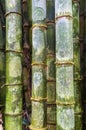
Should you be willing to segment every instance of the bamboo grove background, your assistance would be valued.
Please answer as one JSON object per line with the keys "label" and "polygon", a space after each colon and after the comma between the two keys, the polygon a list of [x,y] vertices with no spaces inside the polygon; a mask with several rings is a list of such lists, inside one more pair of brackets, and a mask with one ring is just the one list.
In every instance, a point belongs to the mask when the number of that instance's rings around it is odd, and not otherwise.
{"label": "bamboo grove background", "polygon": [[86,130],[86,0],[0,0],[0,130],[62,130]]}

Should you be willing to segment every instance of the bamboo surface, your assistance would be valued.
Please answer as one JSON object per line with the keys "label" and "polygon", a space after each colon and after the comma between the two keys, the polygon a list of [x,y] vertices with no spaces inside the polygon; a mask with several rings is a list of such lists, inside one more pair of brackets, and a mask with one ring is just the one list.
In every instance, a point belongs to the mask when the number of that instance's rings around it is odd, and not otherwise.
{"label": "bamboo surface", "polygon": [[55,1],[53,0],[47,0],[47,121],[48,129],[51,130],[55,130],[56,128],[56,102],[55,104],[56,100],[56,82],[55,77],[56,79],[55,74],[56,76],[55,71],[55,19],[54,21],[55,17]]}
{"label": "bamboo surface", "polygon": [[22,24],[21,7],[21,0],[13,0],[15,1],[10,0],[6,0],[6,15],[5,13],[6,19],[6,99],[5,116],[5,129],[8,130],[21,130],[22,128],[22,94]]}
{"label": "bamboo surface", "polygon": [[73,64],[74,66],[73,59],[73,30],[72,9],[72,0],[63,1],[57,0],[55,2],[55,11],[56,29],[56,94],[57,112],[57,124],[56,129],[63,130],[74,130],[75,128],[74,108],[75,101],[74,100],[74,93],[73,76]]}
{"label": "bamboo surface", "polygon": [[79,27],[79,2],[77,1],[73,1],[73,35],[74,51],[74,83],[75,99],[75,129],[82,130],[82,108],[81,99],[82,101],[81,94],[82,90],[81,89],[81,80],[82,82],[81,76],[81,72],[80,57],[80,49],[79,34],[80,33],[79,30],[80,30]]}
{"label": "bamboo surface", "polygon": [[32,113],[31,124],[30,129],[32,130],[37,129],[41,130],[42,129],[46,130],[47,128],[47,117],[46,119],[47,111],[47,98],[46,91],[47,93],[46,82],[46,0],[32,0],[32,18],[32,98],[31,96],[32,104]]}

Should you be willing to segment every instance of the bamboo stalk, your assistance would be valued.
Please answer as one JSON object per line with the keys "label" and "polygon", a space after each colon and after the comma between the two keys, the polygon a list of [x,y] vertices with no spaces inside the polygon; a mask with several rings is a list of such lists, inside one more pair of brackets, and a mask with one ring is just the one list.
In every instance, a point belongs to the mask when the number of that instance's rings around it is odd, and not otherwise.
{"label": "bamboo stalk", "polygon": [[56,128],[56,103],[55,105],[56,97],[56,90],[55,75],[55,19],[54,21],[55,17],[55,1],[53,0],[47,0],[47,28],[48,26],[47,33],[47,121],[48,129],[51,130],[55,130]]}
{"label": "bamboo stalk", "polygon": [[[5,22],[4,13],[1,5],[0,3],[0,124],[1,122],[0,127],[2,127],[3,129],[4,125],[4,115],[5,101],[5,86],[4,88],[5,80],[5,28],[3,28],[5,24]],[[3,0],[2,5],[4,2]],[[3,128],[2,126],[3,123]]]}
{"label": "bamboo stalk", "polygon": [[81,76],[81,72],[80,57],[80,49],[79,34],[79,29],[80,31],[79,26],[79,1],[73,1],[73,35],[74,51],[74,80],[75,96],[75,129],[80,130],[82,130],[82,108],[81,99],[82,101],[81,94],[82,90],[81,89],[81,80],[82,82]]}
{"label": "bamboo stalk", "polygon": [[84,96],[84,115],[83,113],[84,117],[84,130],[86,129],[86,91],[85,93],[86,89],[86,70],[85,72],[86,68],[86,36],[85,38],[86,34],[86,1],[84,0],[83,2],[84,6],[82,7],[84,7],[83,11],[84,13],[83,14],[85,27],[84,25],[84,90],[83,88]]}
{"label": "bamboo stalk", "polygon": [[75,104],[74,97],[74,93],[73,76],[73,41],[73,31],[72,22],[73,24],[72,15],[72,0],[63,1],[57,0],[55,2],[55,11],[56,29],[56,94],[57,112],[57,124],[56,129],[63,130],[74,130],[75,128],[74,110],[74,102]]}
{"label": "bamboo stalk", "polygon": [[30,129],[32,130],[36,129],[35,130],[39,129],[39,130],[43,129],[46,130],[47,128],[47,123],[46,119],[47,111],[46,93],[46,0],[32,0],[32,32],[32,99],[31,97],[32,103],[32,111],[31,124]]}
{"label": "bamboo stalk", "polygon": [[[23,79],[24,93],[24,102],[23,100],[24,106],[24,110],[26,114],[25,113],[23,119],[23,123],[25,127],[25,128],[29,125],[30,121],[31,109],[31,104],[30,97],[31,93],[30,95],[31,89],[31,80],[30,82],[31,78],[31,56],[30,52],[32,51],[30,51],[31,47],[30,49],[29,38],[29,34],[28,36],[29,32],[29,28],[28,15],[27,0],[23,0],[22,3],[23,3],[22,7],[23,5],[23,35],[24,33],[23,38],[23,43],[24,41],[23,48],[23,53],[24,51],[23,60]],[[27,114],[28,112],[28,116]]]}
{"label": "bamboo stalk", "polygon": [[22,43],[22,28],[21,5],[21,0],[13,0],[15,1],[10,0],[6,0],[6,15],[5,13],[6,19],[6,86],[6,99],[5,116],[5,129],[8,130],[21,130],[22,128]]}

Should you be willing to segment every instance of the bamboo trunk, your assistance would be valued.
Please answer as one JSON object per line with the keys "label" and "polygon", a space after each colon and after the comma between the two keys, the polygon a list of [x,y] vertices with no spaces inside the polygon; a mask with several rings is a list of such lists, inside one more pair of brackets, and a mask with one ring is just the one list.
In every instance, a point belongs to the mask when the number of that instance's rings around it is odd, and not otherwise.
{"label": "bamboo trunk", "polygon": [[2,26],[3,26],[1,23],[1,19],[0,22],[0,127],[1,129],[4,119],[4,115],[3,117],[4,113],[5,99],[5,86],[4,88],[5,80],[5,43],[4,39]]}
{"label": "bamboo trunk", "polygon": [[22,130],[22,43],[22,25],[21,8],[21,0],[6,0],[6,15],[5,13],[6,19],[6,99],[5,116],[5,129],[8,130]]}
{"label": "bamboo trunk", "polygon": [[56,94],[57,112],[57,124],[56,129],[61,130],[74,130],[75,128],[74,108],[74,103],[75,105],[74,98],[74,93],[73,76],[73,64],[74,66],[73,59],[73,31],[72,22],[73,24],[72,15],[72,0],[67,0],[62,1],[60,0],[56,0],[55,3],[55,11],[56,29]]}
{"label": "bamboo trunk", "polygon": [[47,0],[47,28],[48,26],[47,33],[47,121],[48,129],[51,130],[55,130],[56,128],[56,102],[55,104],[56,98],[56,90],[55,75],[55,20],[54,22],[55,16],[55,1],[53,0]]}
{"label": "bamboo trunk", "polygon": [[23,56],[23,79],[24,93],[24,98],[23,102],[24,106],[23,104],[24,108],[22,109],[24,109],[24,113],[27,113],[25,114],[24,115],[23,120],[23,124],[25,127],[25,128],[29,125],[30,121],[31,108],[30,95],[31,82],[30,80],[31,76],[30,78],[31,72],[31,56],[30,52],[32,51],[30,51],[31,47],[30,49],[29,38],[29,34],[28,36],[29,32],[29,28],[28,15],[27,0],[23,0],[22,2],[23,6],[23,35],[24,33],[23,38],[23,51],[24,55]]}
{"label": "bamboo trunk", "polygon": [[46,117],[47,113],[46,113],[47,108],[46,95],[46,0],[32,0],[32,32],[32,98],[31,96],[32,104],[32,116],[30,129],[33,130],[41,130],[41,129],[45,130],[47,129],[46,125],[47,127]]}
{"label": "bamboo trunk", "polygon": [[84,11],[83,9],[84,13],[83,15],[84,15],[85,30],[84,31],[84,90],[83,88],[84,96],[84,130],[86,129],[86,1],[83,1],[84,3],[83,2],[84,6]]}
{"label": "bamboo trunk", "polygon": [[[0,123],[0,129],[2,127],[2,123],[4,127],[4,115],[5,101],[5,85],[4,87],[5,81],[5,27],[4,29],[5,21],[3,8],[0,2],[0,121],[1,125]],[[4,2],[3,0],[2,5]]]}
{"label": "bamboo trunk", "polygon": [[82,101],[81,96],[81,91],[82,93],[81,84],[81,79],[82,81],[81,77],[81,73],[80,58],[80,49],[79,34],[79,1],[77,0],[78,1],[73,1],[73,35],[74,51],[74,80],[75,96],[75,129],[78,130],[82,130],[82,108],[81,99]]}

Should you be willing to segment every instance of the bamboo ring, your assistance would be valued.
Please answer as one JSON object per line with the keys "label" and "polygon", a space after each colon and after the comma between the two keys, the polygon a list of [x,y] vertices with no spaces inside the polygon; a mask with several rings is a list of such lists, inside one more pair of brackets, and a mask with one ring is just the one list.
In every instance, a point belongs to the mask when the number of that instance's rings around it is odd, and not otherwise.
{"label": "bamboo ring", "polygon": [[47,20],[46,23],[47,21],[47,25],[55,25],[55,21],[53,20]]}
{"label": "bamboo ring", "polygon": [[67,106],[74,105],[75,104],[74,100],[73,102],[64,102],[56,101],[57,106],[58,105],[60,105],[65,106],[63,105]]}
{"label": "bamboo ring", "polygon": [[22,86],[23,86],[22,82],[21,84],[4,84],[0,87],[2,88],[6,86],[19,86],[17,85]]}
{"label": "bamboo ring", "polygon": [[75,116],[80,115],[83,113],[82,111],[80,112],[75,112]]}
{"label": "bamboo ring", "polygon": [[13,14],[11,13],[17,14],[21,16],[22,16],[22,13],[17,11],[9,11],[11,12],[7,12],[5,15],[5,17],[6,17],[11,14]]}
{"label": "bamboo ring", "polygon": [[18,116],[22,116],[23,114],[23,112],[19,113],[15,113],[17,114],[11,113],[5,113],[6,116],[16,116],[14,117]]}
{"label": "bamboo ring", "polygon": [[44,24],[33,24],[32,27],[32,29],[36,27],[43,28],[43,29],[47,29],[47,26]]}
{"label": "bamboo ring", "polygon": [[64,17],[73,19],[73,16],[69,13],[65,13],[67,12],[61,14],[57,14],[59,15],[55,18],[55,22],[56,21],[61,18],[65,18]]}
{"label": "bamboo ring", "polygon": [[47,101],[47,98],[40,98],[42,97],[38,98],[35,98],[31,97],[32,102],[33,101],[40,102]]}
{"label": "bamboo ring", "polygon": [[35,66],[43,66],[47,67],[48,66],[44,63],[36,63],[34,62],[30,65]]}
{"label": "bamboo ring", "polygon": [[56,80],[52,79],[47,79],[47,82],[54,82],[55,84]]}
{"label": "bamboo ring", "polygon": [[13,50],[4,50],[7,52],[11,52],[18,53],[22,53],[23,55],[23,51],[19,51]]}
{"label": "bamboo ring", "polygon": [[35,128],[31,125],[29,126],[30,130],[47,130],[48,128],[49,127],[41,128]]}

